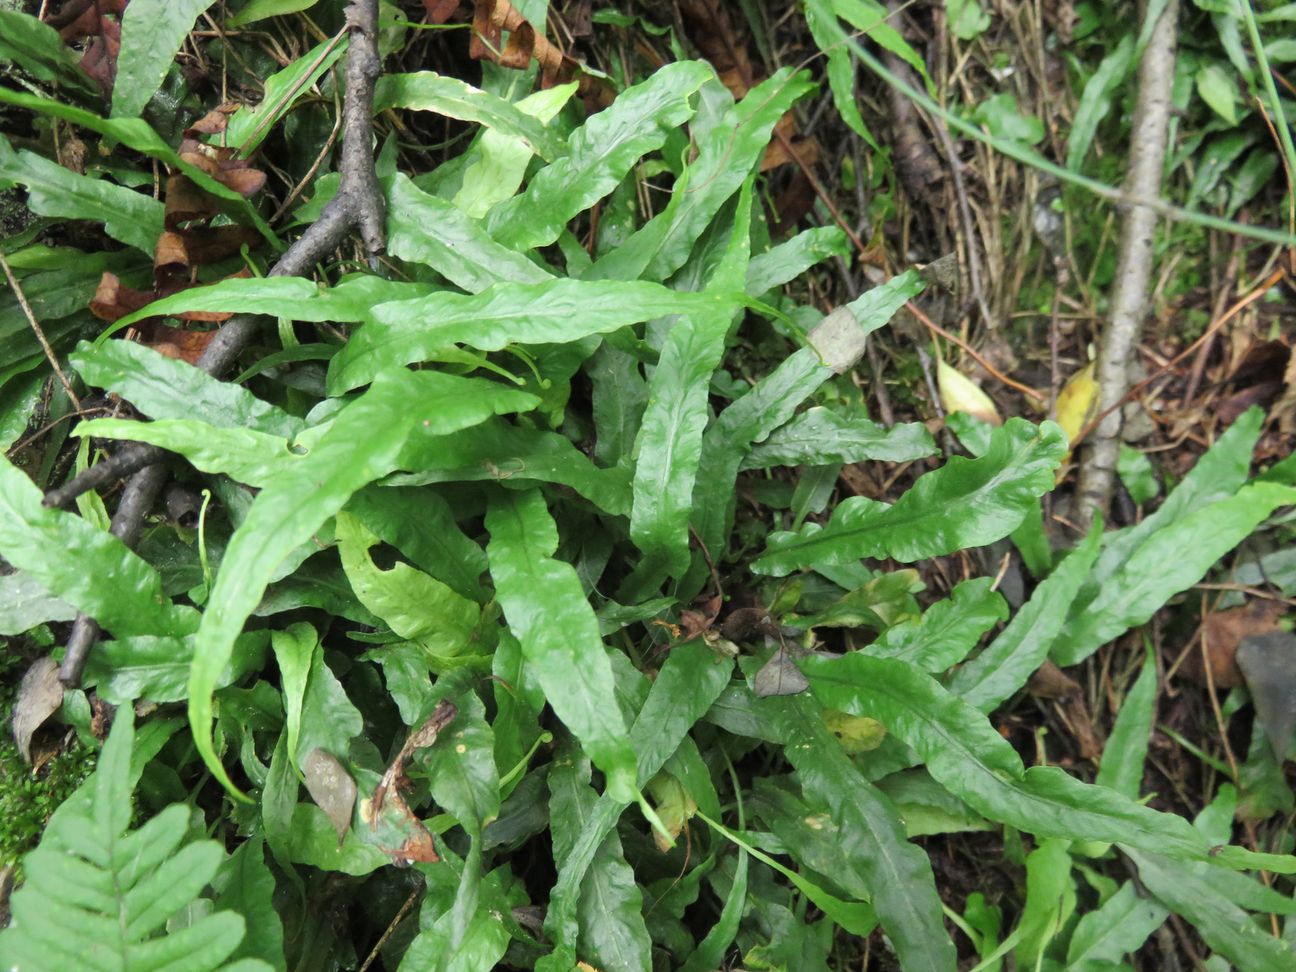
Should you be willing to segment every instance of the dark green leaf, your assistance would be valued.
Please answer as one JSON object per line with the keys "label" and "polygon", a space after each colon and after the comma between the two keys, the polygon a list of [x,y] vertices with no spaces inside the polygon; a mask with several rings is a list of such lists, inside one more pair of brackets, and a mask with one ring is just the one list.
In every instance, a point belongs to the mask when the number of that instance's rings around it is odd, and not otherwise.
{"label": "dark green leaf", "polygon": [[839,869],[855,871],[858,884],[869,889],[874,910],[898,953],[902,967],[953,970],[956,966],[956,952],[943,926],[941,903],[926,852],[908,841],[903,824],[892,802],[864,779],[824,723],[821,712],[806,695],[793,698],[765,698],[756,705],[788,741],[783,751],[810,801],[828,810],[841,842]]}
{"label": "dark green leaf", "polygon": [[566,438],[560,434],[513,426],[501,421],[489,421],[467,432],[435,438],[421,438],[409,444],[401,456],[401,467],[412,471],[410,475],[395,477],[393,481],[403,485],[464,481],[548,482],[566,485],[611,515],[629,514],[631,502],[629,474],[624,468],[602,469],[596,466]]}
{"label": "dark green leaf", "polygon": [[0,577],[0,636],[10,636],[19,634],[37,625],[51,621],[68,621],[75,617],[76,609],[48,592],[39,582],[26,572],[18,572]]}
{"label": "dark green leaf", "polygon": [[931,775],[981,814],[1038,836],[1117,841],[1183,858],[1208,858],[1209,844],[1183,818],[1150,810],[1107,788],[1082,784],[1057,767],[1037,766],[1025,770],[1019,756],[982,714],[948,693],[938,683],[904,663],[855,652],[835,661],[810,655],[800,662],[816,696],[827,706],[852,714],[873,717],[922,756]]}
{"label": "dark green leaf", "polygon": [[850,245],[845,233],[835,226],[825,226],[805,230],[764,252],[753,255],[747,270],[746,289],[750,294],[761,294],[791,282],[811,267],[833,256],[846,256],[850,251]]}
{"label": "dark green leaf", "polygon": [[346,504],[353,493],[396,468],[402,451],[410,437],[436,436],[478,424],[492,415],[510,410],[533,399],[499,386],[433,372],[412,373],[401,370],[381,375],[371,388],[342,410],[306,456],[264,487],[230,541],[200,627],[190,685],[189,714],[199,751],[222,784],[232,787],[213,749],[210,731],[210,694],[216,678],[227,661],[234,639],[282,561]]}
{"label": "dark green leaf", "polygon": [[[679,577],[690,564],[688,528],[708,411],[710,376],[720,364],[735,306],[719,305],[704,314],[689,315],[678,320],[667,334],[658,364],[649,383],[647,402],[636,443],[637,461],[633,486],[634,499],[630,527],[631,538],[646,557],[636,570],[649,573],[660,569]],[[709,285],[723,291],[742,287],[750,249],[751,182],[747,182],[740,195],[729,243]]]}
{"label": "dark green leaf", "polygon": [[176,55],[200,13],[211,5],[212,0],[133,0],[133,9],[128,6],[121,19],[120,49],[117,55],[115,80],[113,85],[112,114],[117,117],[133,117],[139,115],[157,90],[175,61]]}
{"label": "dark green leaf", "polygon": [[558,542],[556,527],[538,490],[519,492],[504,491],[494,494],[486,520],[491,537],[487,550],[498,599],[530,665],[554,711],[580,742],[583,748],[607,776],[609,793],[622,800],[631,800],[636,789],[635,758],[620,711],[607,704],[614,692],[611,670],[593,611],[582,591],[573,567],[552,557]]}
{"label": "dark green leaf", "polygon": [[430,71],[400,74],[389,74],[379,78],[375,86],[373,108],[376,113],[392,108],[433,111],[450,118],[479,123],[506,134],[526,139],[539,155],[548,160],[556,159],[563,153],[560,143],[536,118],[523,112],[513,104],[455,78],[443,76]]}
{"label": "dark green leaf", "polygon": [[1055,569],[1051,576],[1039,585],[1029,601],[1021,607],[1004,630],[980,655],[959,669],[949,683],[949,689],[970,705],[984,712],[990,712],[1022,686],[1047,658],[1049,649],[1065,625],[1065,614],[1059,607],[1070,603],[1094,564],[1102,535],[1100,524]]}
{"label": "dark green leaf", "polygon": [[[180,701],[186,698],[189,672],[194,655],[194,640],[192,636],[182,638],[145,635],[101,641],[89,656],[83,680],[87,686],[95,685],[99,696],[115,705],[128,704],[136,699],[160,703]],[[217,681],[217,689],[233,684],[249,673],[257,671],[264,663],[267,640],[265,633],[253,631],[239,635],[226,668]]]}
{"label": "dark green leaf", "polygon": [[150,256],[163,229],[164,206],[161,202],[139,192],[99,179],[77,174],[30,151],[14,151],[7,139],[0,135],[0,187],[19,183],[27,188],[27,205],[33,212],[46,216],[102,222],[109,236]]}
{"label": "dark green leaf", "polygon": [[809,525],[797,533],[772,534],[767,552],[753,565],[761,573],[784,573],[816,563],[840,564],[866,557],[889,557],[906,563],[992,542],[1013,531],[1039,496],[1054,486],[1053,473],[1067,450],[1064,432],[1050,421],[1038,426],[1014,417],[995,431],[989,451],[978,460],[954,456],[942,468],[926,474],[893,505],[854,496],[839,504],[827,526]]}
{"label": "dark green leaf", "polygon": [[0,10],[0,63],[14,63],[37,80],[62,84],[82,95],[98,94],[97,89],[80,67],[76,55],[63,41],[57,30],[33,16],[14,10]]}
{"label": "dark green leaf", "polygon": [[163,593],[159,574],[115,537],[73,514],[43,507],[41,492],[24,473],[0,457],[0,554],[51,594],[95,618],[104,627],[118,636],[170,634],[181,635],[194,630],[196,615],[191,608],[174,605]]}
{"label": "dark green leaf", "polygon": [[182,455],[193,465],[204,472],[225,474],[237,482],[256,487],[263,486],[292,469],[302,458],[291,450],[287,439],[246,428],[217,427],[200,420],[165,419],[147,423],[124,419],[96,419],[78,424],[74,434],[84,437],[146,442]]}
{"label": "dark green leaf", "polygon": [[286,969],[283,924],[273,905],[275,879],[264,859],[264,841],[261,835],[256,835],[243,843],[221,865],[211,882],[217,896],[216,903],[220,909],[233,911],[243,916],[247,930],[245,937],[231,958],[258,958],[280,972]]}
{"label": "dark green leaf", "polygon": [[1067,952],[1068,969],[1081,972],[1089,968],[1098,968],[1098,962],[1118,963],[1128,954],[1137,951],[1168,915],[1168,911],[1156,898],[1141,895],[1133,881],[1126,881],[1121,888],[1097,909],[1082,915],[1072,935]]}
{"label": "dark green leaf", "polygon": [[757,469],[780,465],[816,465],[826,463],[850,463],[870,460],[904,462],[936,454],[937,447],[926,427],[920,423],[904,423],[888,429],[862,416],[847,416],[816,405],[775,431],[762,443],[754,447],[742,462],[742,469]]}
{"label": "dark green leaf", "polygon": [[456,697],[457,717],[441,734],[443,744],[424,750],[416,757],[426,768],[435,802],[453,815],[470,835],[478,837],[483,827],[500,814],[500,782],[494,758],[494,733],[486,720],[483,704],[470,690]]}
{"label": "dark green leaf", "polygon": [[1114,574],[1105,579],[1096,597],[1069,617],[1064,635],[1055,642],[1049,654],[1060,666],[1076,665],[1099,647],[1130,628],[1148,620],[1168,599],[1199,581],[1214,563],[1243,540],[1278,507],[1296,503],[1296,489],[1263,482],[1241,488],[1236,495],[1194,510],[1146,537]]}
{"label": "dark green leaf", "polygon": [[510,344],[562,343],[618,329],[626,325],[674,313],[707,313],[720,306],[732,306],[732,298],[722,294],[677,292],[653,283],[560,279],[538,284],[499,284],[473,296],[442,291],[417,299],[381,304],[366,312],[367,322],[356,331],[344,349],[330,363],[328,385],[334,395],[366,383],[388,368],[436,358],[439,352],[461,343],[483,351],[499,350]]}

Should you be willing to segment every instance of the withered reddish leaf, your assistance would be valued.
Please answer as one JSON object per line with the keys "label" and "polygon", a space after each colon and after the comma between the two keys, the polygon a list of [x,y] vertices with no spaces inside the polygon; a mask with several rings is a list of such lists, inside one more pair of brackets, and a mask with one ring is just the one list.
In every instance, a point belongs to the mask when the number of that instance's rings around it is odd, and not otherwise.
{"label": "withered reddish leaf", "polygon": [[195,364],[216,333],[216,330],[200,331],[185,330],[154,322],[148,325],[145,329],[147,336],[142,342],[165,356]]}
{"label": "withered reddish leaf", "polygon": [[174,229],[189,221],[207,219],[219,212],[218,201],[196,185],[184,175],[172,175],[167,179],[166,190],[164,225],[169,229]]}
{"label": "withered reddish leaf", "polygon": [[90,303],[90,311],[101,319],[110,323],[138,310],[157,298],[151,293],[124,286],[115,274],[105,272]]}
{"label": "withered reddish leaf", "polygon": [[210,135],[222,133],[227,129],[229,117],[241,106],[233,102],[227,102],[210,111],[183,132],[187,138],[195,139],[200,135]]}
{"label": "withered reddish leaf", "polygon": [[430,24],[444,24],[457,10],[459,6],[459,0],[422,0],[425,12],[425,21]]}
{"label": "withered reddish leaf", "polygon": [[302,767],[303,776],[306,787],[315,803],[325,812],[337,832],[339,843],[343,840],[350,824],[357,795],[356,783],[335,756],[316,746],[307,756]]}
{"label": "withered reddish leaf", "polygon": [[433,745],[441,731],[457,717],[457,709],[451,702],[442,700],[425,722],[410,735],[386,771],[363,812],[381,847],[399,867],[415,862],[434,862],[438,860],[431,835],[409,808],[400,792],[406,784],[405,767],[415,750]]}
{"label": "withered reddish leaf", "polygon": [[217,180],[229,188],[239,193],[245,197],[250,197],[260,191],[265,185],[267,178],[266,174],[261,170],[245,166],[222,166],[216,174]]}
{"label": "withered reddish leaf", "polygon": [[[1277,630],[1278,621],[1286,610],[1281,602],[1257,599],[1239,607],[1210,613],[1206,617],[1202,633],[1212,682],[1218,688],[1232,688],[1243,684],[1243,676],[1237,661],[1238,648],[1243,639]],[[1186,657],[1181,669],[1185,676],[1200,684],[1206,684],[1206,672],[1200,646],[1196,646]]]}
{"label": "withered reddish leaf", "polygon": [[155,253],[154,270],[197,267],[209,264],[237,254],[243,245],[254,247],[263,239],[254,228],[238,225],[226,225],[218,227],[198,227],[164,231],[159,238]]}

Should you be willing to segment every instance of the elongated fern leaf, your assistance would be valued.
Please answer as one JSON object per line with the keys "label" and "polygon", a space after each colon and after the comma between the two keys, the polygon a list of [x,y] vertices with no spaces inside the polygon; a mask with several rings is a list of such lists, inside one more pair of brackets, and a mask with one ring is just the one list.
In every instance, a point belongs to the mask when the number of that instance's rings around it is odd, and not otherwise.
{"label": "elongated fern leaf", "polygon": [[131,811],[133,720],[129,706],[119,711],[95,773],[53,814],[38,847],[25,858],[26,883],[12,896],[12,925],[0,935],[0,968],[14,972],[51,972],[74,969],[100,972],[270,972],[270,966],[256,958],[225,964],[244,938],[245,919],[236,912],[219,910],[168,934],[162,932],[169,918],[197,899],[225,857],[222,847],[210,839],[186,842],[189,809],[183,804],[172,805],[134,832],[128,830]]}

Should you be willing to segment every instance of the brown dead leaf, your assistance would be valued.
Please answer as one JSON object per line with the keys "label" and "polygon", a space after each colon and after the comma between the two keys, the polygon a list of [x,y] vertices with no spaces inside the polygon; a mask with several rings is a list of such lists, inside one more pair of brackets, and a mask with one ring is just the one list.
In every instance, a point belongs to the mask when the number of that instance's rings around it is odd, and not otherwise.
{"label": "brown dead leaf", "polygon": [[409,784],[405,776],[405,767],[415,751],[433,745],[439,734],[457,717],[457,709],[450,701],[442,700],[425,722],[410,735],[386,771],[371,797],[362,808],[362,815],[379,838],[379,845],[392,859],[395,865],[405,867],[414,862],[434,862],[438,860],[431,834],[407,805],[400,791]]}
{"label": "brown dead leaf", "polygon": [[50,657],[42,657],[32,664],[22,679],[12,715],[12,731],[19,751],[25,761],[32,764],[31,744],[34,734],[62,705],[64,689],[58,677],[58,666]]}
{"label": "brown dead leaf", "polygon": [[1082,686],[1064,672],[1053,661],[1046,660],[1029,679],[1027,689],[1030,694],[1038,698],[1056,700],[1079,694]]}
{"label": "brown dead leaf", "polygon": [[[609,81],[586,74],[579,63],[546,38],[507,0],[475,0],[469,55],[475,60],[488,60],[506,67],[524,69],[533,59],[540,65],[542,88],[574,80],[590,112],[610,105],[616,93]],[[506,44],[503,40],[503,31],[511,33]]]}
{"label": "brown dead leaf", "polygon": [[326,814],[336,830],[340,845],[350,825],[357,794],[357,788],[355,782],[336,757],[317,746],[306,757],[302,769],[305,785],[313,800]]}
{"label": "brown dead leaf", "polygon": [[[1282,602],[1260,599],[1255,599],[1240,607],[1209,613],[1204,623],[1202,634],[1210,667],[1211,680],[1217,688],[1232,688],[1243,684],[1243,674],[1237,663],[1236,657],[1239,645],[1243,639],[1253,635],[1267,634],[1278,629],[1278,621],[1286,611]],[[1207,684],[1201,650],[1199,646],[1187,654],[1181,669],[1184,675],[1198,684]]]}
{"label": "brown dead leaf", "polygon": [[430,24],[440,25],[446,23],[459,7],[459,0],[422,0],[425,13],[425,21]]}

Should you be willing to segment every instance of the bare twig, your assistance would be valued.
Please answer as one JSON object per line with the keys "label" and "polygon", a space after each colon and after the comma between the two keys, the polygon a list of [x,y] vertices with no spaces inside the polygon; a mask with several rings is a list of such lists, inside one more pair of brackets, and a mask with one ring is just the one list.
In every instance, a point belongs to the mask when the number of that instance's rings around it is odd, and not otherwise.
{"label": "bare twig", "polygon": [[[337,247],[352,229],[358,229],[374,269],[385,248],[385,206],[374,167],[371,123],[374,86],[382,66],[377,47],[377,0],[353,0],[345,12],[350,39],[346,62],[346,90],[342,111],[343,138],[338,189],[317,220],[284,252],[269,276],[293,276],[306,274],[318,261]],[[129,545],[137,538],[144,517],[165,481],[165,467],[157,463],[163,450],[135,443],[122,448],[116,456],[91,468],[61,488],[45,494],[45,506],[63,506],[85,491],[133,472],[112,521],[111,532]],[[196,365],[213,376],[224,372],[248,343],[258,327],[256,316],[239,314],[226,322],[210,341]],[[78,615],[59,676],[65,685],[78,686],[88,652],[98,634],[96,622],[84,615]],[[107,472],[95,472],[107,465]]]}
{"label": "bare twig", "polygon": [[55,354],[38,322],[21,286],[4,255],[0,251],[0,265],[21,309],[25,316],[46,357],[63,387],[69,400],[77,411],[82,411],[82,406],[69,381],[62,369]]}
{"label": "bare twig", "polygon": [[[1118,406],[1129,386],[1128,365],[1142,329],[1153,261],[1157,211],[1137,203],[1128,209],[1123,223],[1110,316],[1103,334],[1097,370],[1100,409],[1105,412],[1080,473],[1077,515],[1082,528],[1086,528],[1096,512],[1105,513],[1109,504],[1123,423]],[[1135,198],[1153,198],[1159,195],[1171,113],[1177,37],[1178,1],[1169,0],[1153,30],[1139,68],[1139,85],[1130,138],[1130,163],[1123,191]]]}

